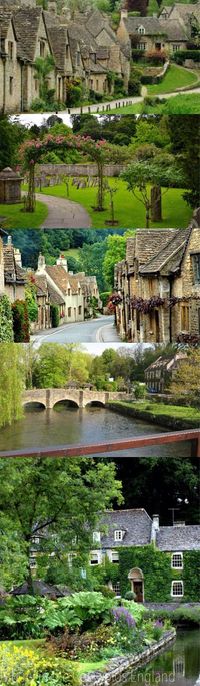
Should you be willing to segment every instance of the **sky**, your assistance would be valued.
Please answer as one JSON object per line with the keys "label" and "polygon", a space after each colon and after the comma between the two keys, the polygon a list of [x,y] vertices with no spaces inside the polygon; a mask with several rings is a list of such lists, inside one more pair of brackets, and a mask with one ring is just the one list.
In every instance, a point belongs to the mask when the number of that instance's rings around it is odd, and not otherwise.
{"label": "sky", "polygon": [[134,344],[119,342],[113,343],[111,342],[103,343],[93,341],[95,342],[84,343],[83,346],[85,350],[87,350],[90,354],[99,356],[100,355],[105,351],[103,350],[109,349],[111,348],[115,350],[125,348],[130,350],[128,351],[130,351],[134,352],[138,347],[143,350],[147,348],[154,348],[154,346],[148,343],[140,344]]}

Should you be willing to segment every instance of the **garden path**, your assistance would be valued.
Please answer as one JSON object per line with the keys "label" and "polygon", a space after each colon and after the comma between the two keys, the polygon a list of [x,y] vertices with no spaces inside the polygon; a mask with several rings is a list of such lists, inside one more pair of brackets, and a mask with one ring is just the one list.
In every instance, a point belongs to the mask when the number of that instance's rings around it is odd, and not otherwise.
{"label": "garden path", "polygon": [[42,228],[90,228],[91,224],[91,220],[89,215],[85,209],[79,204],[70,200],[66,199],[43,194],[44,193],[36,193],[36,199],[44,203],[48,208],[48,215],[41,227]]}

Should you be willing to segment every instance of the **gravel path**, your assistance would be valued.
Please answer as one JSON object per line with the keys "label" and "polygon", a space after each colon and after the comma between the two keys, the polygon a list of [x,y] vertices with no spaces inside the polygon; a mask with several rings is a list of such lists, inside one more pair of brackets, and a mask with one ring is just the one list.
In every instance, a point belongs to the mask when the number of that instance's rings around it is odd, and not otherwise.
{"label": "gravel path", "polygon": [[91,228],[91,220],[89,215],[85,209],[79,204],[70,200],[49,195],[46,195],[42,193],[36,193],[36,199],[48,206],[48,215],[41,228],[87,228]]}

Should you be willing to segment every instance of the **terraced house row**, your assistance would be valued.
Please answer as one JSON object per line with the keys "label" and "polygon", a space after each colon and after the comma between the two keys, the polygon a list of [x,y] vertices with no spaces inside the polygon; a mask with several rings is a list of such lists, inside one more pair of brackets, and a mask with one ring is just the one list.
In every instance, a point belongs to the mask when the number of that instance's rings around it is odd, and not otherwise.
{"label": "terraced house row", "polygon": [[157,343],[161,342],[165,343],[188,339],[189,335],[200,336],[200,232],[199,211],[197,211],[191,224],[187,229],[137,230],[134,237],[127,239],[126,252],[126,259],[115,265],[115,294],[112,301],[116,306],[116,319],[117,327],[121,337],[135,342],[150,341]]}
{"label": "terraced house row", "polygon": [[1,39],[0,62],[0,109],[6,112],[28,111],[33,100],[39,98],[39,84],[34,65],[37,58],[44,58],[51,54],[55,62],[48,76],[48,88],[55,90],[55,100],[65,102],[69,82],[75,79],[80,79],[87,88],[98,93],[108,93],[110,86],[109,73],[113,72],[123,79],[124,87],[128,88],[130,66],[129,57],[126,50],[120,43],[109,23],[109,19],[96,10],[86,14],[78,13],[72,20],[69,11],[64,9],[60,15],[56,14],[56,4],[49,2],[49,11],[45,11],[33,2],[26,0],[0,0],[0,29]]}
{"label": "terraced house row", "polygon": [[53,317],[53,308],[57,308],[59,325],[65,322],[71,323],[78,321],[83,321],[93,315],[92,301],[95,299],[96,308],[101,308],[102,305],[95,276],[86,276],[84,272],[75,275],[68,271],[67,261],[62,254],[55,265],[47,267],[44,256],[39,255],[38,262],[38,267],[35,273],[32,269],[24,269],[22,265],[21,251],[13,246],[11,237],[8,237],[6,243],[1,240],[6,238],[6,233],[0,228],[0,297],[6,294],[11,304],[17,300],[25,301],[26,297],[26,288],[33,287],[35,294],[35,298],[38,308],[38,313],[37,320],[31,323],[31,332],[39,330],[51,328],[54,324]]}

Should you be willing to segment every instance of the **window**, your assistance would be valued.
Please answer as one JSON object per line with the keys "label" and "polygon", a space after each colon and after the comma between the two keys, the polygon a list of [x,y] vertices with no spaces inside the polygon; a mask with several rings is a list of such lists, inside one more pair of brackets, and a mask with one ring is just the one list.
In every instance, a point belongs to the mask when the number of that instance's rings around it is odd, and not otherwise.
{"label": "window", "polygon": [[68,296],[72,295],[71,294],[71,290],[72,289],[68,288]]}
{"label": "window", "polygon": [[79,315],[83,314],[82,313],[82,307],[80,306],[79,305],[78,310]]}
{"label": "window", "polygon": [[145,33],[145,29],[142,25],[138,27],[138,32],[140,35],[144,35]]}
{"label": "window", "polygon": [[99,531],[94,531],[93,534],[93,542],[95,543],[99,543],[101,539],[101,535]]}
{"label": "window", "polygon": [[13,43],[12,41],[8,41],[8,56],[11,61],[13,58]]}
{"label": "window", "polygon": [[112,551],[111,556],[112,563],[118,563],[119,561],[119,555],[118,551]]}
{"label": "window", "polygon": [[45,51],[45,43],[44,41],[40,41],[40,57],[44,57]]}
{"label": "window", "polygon": [[32,539],[32,544],[37,545],[39,545],[40,541],[39,537],[38,536],[34,536]]}
{"label": "window", "polygon": [[115,537],[115,541],[121,541],[123,538],[123,531],[121,530],[116,530],[115,532],[114,539]]}
{"label": "window", "polygon": [[77,543],[77,535],[73,537],[72,540],[72,545],[76,545]]}
{"label": "window", "polygon": [[136,48],[142,51],[145,51],[146,47],[146,44],[144,43],[138,43],[136,46]]}
{"label": "window", "polygon": [[171,594],[172,597],[183,597],[184,594],[183,583],[182,581],[172,581]]}
{"label": "window", "polygon": [[9,82],[9,94],[12,95],[13,95],[13,77],[10,77]]}
{"label": "window", "polygon": [[184,305],[182,306],[181,307],[181,330],[184,331],[189,331],[189,307],[188,305]]}
{"label": "window", "polygon": [[194,277],[195,283],[200,283],[200,253],[193,255],[193,263]]}
{"label": "window", "polygon": [[35,569],[37,565],[36,559],[35,557],[31,557],[30,560],[30,567],[31,569]]}
{"label": "window", "polygon": [[73,563],[73,559],[76,557],[76,553],[72,552],[68,554],[68,563],[70,568],[71,568]]}
{"label": "window", "polygon": [[112,589],[118,597],[120,594],[120,584],[121,583],[117,582],[112,585]]}
{"label": "window", "polygon": [[91,565],[95,565],[99,564],[99,555],[97,551],[95,554],[95,552],[90,554],[90,563]]}
{"label": "window", "polygon": [[183,554],[181,553],[173,553],[171,559],[171,566],[174,568],[178,569],[178,568],[182,569],[183,567]]}
{"label": "window", "polygon": [[68,310],[68,317],[71,317],[71,307],[69,307]]}
{"label": "window", "polygon": [[178,51],[180,48],[179,44],[173,44],[172,48],[174,52]]}

